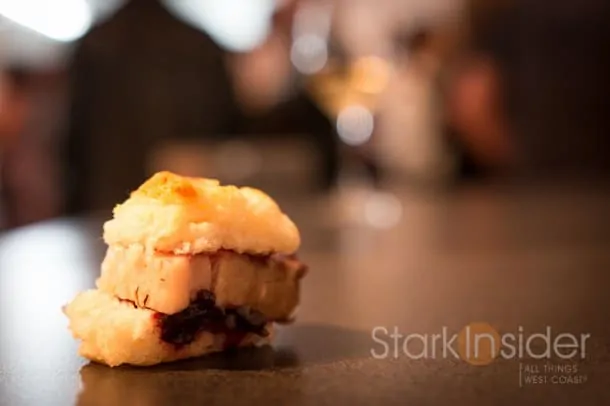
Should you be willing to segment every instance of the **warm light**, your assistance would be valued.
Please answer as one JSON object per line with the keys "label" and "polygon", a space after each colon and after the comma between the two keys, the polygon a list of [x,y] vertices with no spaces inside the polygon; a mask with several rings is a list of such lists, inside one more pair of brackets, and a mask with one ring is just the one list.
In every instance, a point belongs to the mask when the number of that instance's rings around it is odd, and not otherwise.
{"label": "warm light", "polygon": [[349,145],[354,146],[361,145],[367,142],[372,136],[374,128],[374,119],[371,111],[364,107],[360,106],[349,106],[341,111],[337,119],[337,132],[342,141]]}
{"label": "warm light", "polygon": [[0,15],[18,24],[54,40],[65,42],[73,41],[84,35],[91,25],[92,21],[91,11],[86,1],[80,0],[0,0]]}
{"label": "warm light", "polygon": [[380,93],[386,88],[390,75],[390,70],[388,62],[379,57],[373,56],[369,56],[358,59],[354,64],[352,68],[353,79],[356,87],[361,91],[365,93],[376,94]]}

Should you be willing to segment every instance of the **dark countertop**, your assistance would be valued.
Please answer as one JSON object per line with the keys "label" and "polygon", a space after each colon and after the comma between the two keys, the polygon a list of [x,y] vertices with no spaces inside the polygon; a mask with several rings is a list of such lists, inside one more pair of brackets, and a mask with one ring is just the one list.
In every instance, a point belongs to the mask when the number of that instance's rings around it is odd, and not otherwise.
{"label": "dark countertop", "polygon": [[[384,230],[327,223],[303,203],[286,206],[303,229],[302,257],[312,268],[304,283],[299,319],[294,325],[280,328],[275,347],[218,355],[146,369],[125,367],[113,369],[89,363],[77,355],[77,343],[71,338],[61,309],[78,291],[93,286],[103,253],[100,221],[68,218],[25,228],[0,236],[0,405],[211,405],[255,404],[266,405],[376,404],[610,405],[610,335],[608,286],[610,265],[610,194],[596,190],[566,192],[533,190],[519,193],[504,190],[470,189],[446,195],[429,196],[401,194],[402,214],[400,225]],[[445,332],[451,336],[473,322],[487,322],[504,338],[522,328],[524,340],[551,327],[553,340],[558,334],[587,335],[584,359],[563,360],[554,355],[547,360],[500,358],[478,367],[453,356],[449,348],[444,358],[440,344],[433,357],[430,341],[424,349],[421,338]],[[374,358],[387,346],[393,350],[393,341],[378,328],[377,342],[371,334],[375,327],[412,335],[407,347],[413,358],[403,352],[400,339],[396,357]],[[545,351],[540,339],[532,347],[535,355]],[[428,358],[413,359],[427,348]],[[458,338],[453,348],[464,348]],[[531,383],[536,375],[542,383]]]}

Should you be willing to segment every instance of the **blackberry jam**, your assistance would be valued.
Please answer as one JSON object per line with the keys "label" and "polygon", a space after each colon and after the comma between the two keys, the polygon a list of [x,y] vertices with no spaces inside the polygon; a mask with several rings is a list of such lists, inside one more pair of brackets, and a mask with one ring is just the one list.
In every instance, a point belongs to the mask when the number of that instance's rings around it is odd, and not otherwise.
{"label": "blackberry jam", "polygon": [[154,315],[160,329],[160,336],[161,340],[177,347],[181,347],[192,343],[200,333],[226,334],[225,348],[237,347],[246,335],[250,333],[264,337],[268,334],[265,328],[266,320],[259,312],[246,311],[242,308],[234,308],[222,309],[216,306],[214,294],[208,291],[201,291],[196,298],[187,308],[180,312],[172,315],[158,313]]}

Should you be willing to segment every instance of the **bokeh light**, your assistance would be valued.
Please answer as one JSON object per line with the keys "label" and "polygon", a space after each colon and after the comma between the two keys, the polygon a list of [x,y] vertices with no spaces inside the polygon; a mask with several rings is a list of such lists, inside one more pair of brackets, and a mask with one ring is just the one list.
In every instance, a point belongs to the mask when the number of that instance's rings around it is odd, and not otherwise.
{"label": "bokeh light", "polygon": [[337,121],[337,131],[339,136],[342,141],[351,146],[357,146],[366,143],[372,136],[374,128],[374,119],[370,110],[362,106],[348,106],[340,112]]}

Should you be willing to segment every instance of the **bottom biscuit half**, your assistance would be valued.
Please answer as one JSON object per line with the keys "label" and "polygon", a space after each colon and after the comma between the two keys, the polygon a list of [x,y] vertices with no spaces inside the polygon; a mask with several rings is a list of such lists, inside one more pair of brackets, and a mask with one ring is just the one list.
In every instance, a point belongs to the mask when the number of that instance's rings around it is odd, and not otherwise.
{"label": "bottom biscuit half", "polygon": [[236,347],[258,346],[270,343],[272,336],[272,323],[254,325],[248,324],[238,311],[225,312],[207,305],[210,299],[204,295],[182,314],[169,316],[146,309],[138,308],[131,302],[120,300],[113,296],[99,290],[89,290],[81,293],[63,309],[69,320],[69,327],[74,337],[82,342],[78,351],[85,358],[112,366],[127,364],[139,366],[148,366],[195,357]]}

